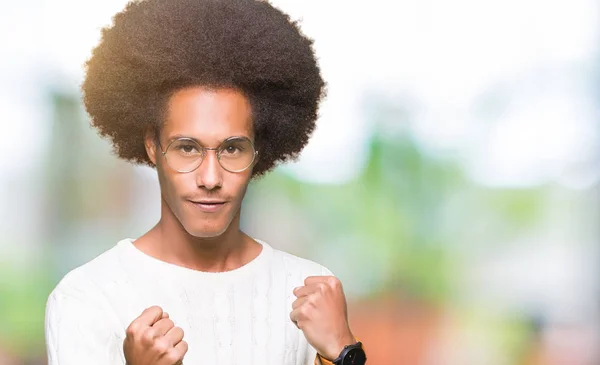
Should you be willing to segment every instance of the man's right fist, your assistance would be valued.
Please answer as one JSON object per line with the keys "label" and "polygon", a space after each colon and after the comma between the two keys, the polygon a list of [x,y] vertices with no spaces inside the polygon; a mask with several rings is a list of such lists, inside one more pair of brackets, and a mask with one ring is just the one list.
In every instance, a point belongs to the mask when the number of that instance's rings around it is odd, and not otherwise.
{"label": "man's right fist", "polygon": [[126,336],[123,346],[124,353],[127,365],[175,365],[182,364],[182,361],[188,349],[188,345],[183,339],[184,333],[182,329],[174,326],[173,322],[162,308],[157,306],[152,306],[143,311],[141,315],[130,324],[126,331]]}

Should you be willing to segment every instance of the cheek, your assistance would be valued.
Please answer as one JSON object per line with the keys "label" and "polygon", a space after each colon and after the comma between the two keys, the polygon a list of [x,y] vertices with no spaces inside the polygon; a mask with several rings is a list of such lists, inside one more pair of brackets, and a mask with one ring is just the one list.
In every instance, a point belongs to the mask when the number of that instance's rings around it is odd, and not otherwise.
{"label": "cheek", "polygon": [[234,176],[234,177],[231,181],[232,185],[232,189],[235,189],[235,193],[237,198],[240,200],[242,200],[246,192],[249,182],[250,178],[250,174],[245,174],[243,175]]}
{"label": "cheek", "polygon": [[160,185],[160,189],[162,194],[167,200],[171,200],[179,195],[183,191],[182,189],[185,185],[185,178],[184,174],[172,173],[161,168],[158,168],[158,176]]}

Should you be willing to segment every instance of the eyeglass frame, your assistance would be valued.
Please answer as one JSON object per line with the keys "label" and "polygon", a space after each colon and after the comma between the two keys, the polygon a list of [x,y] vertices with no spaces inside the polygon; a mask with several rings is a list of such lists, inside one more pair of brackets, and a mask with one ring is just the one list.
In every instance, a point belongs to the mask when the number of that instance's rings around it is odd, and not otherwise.
{"label": "eyeglass frame", "polygon": [[[189,137],[182,137],[176,138],[170,141],[164,151],[162,149],[162,145],[159,139],[158,142],[160,149],[161,153],[165,159],[169,168],[179,173],[190,173],[198,169],[201,165],[207,155],[206,151],[213,150],[216,152],[216,156],[220,166],[225,170],[232,173],[239,173],[245,171],[256,163],[258,154],[259,152],[256,148],[254,144],[248,137],[242,136],[231,136],[222,141],[217,147],[205,147],[200,144],[196,139]],[[235,170],[233,171],[226,168],[222,165],[220,158],[220,154],[218,150],[227,142],[235,139],[242,139],[247,141],[251,146],[254,151],[253,155],[252,160],[246,167],[240,170]],[[174,168],[170,165],[167,157],[167,153],[170,146],[171,146],[174,142],[184,140],[190,141],[194,143],[199,147],[202,152],[200,163],[196,167],[191,170],[187,171],[180,171]]]}

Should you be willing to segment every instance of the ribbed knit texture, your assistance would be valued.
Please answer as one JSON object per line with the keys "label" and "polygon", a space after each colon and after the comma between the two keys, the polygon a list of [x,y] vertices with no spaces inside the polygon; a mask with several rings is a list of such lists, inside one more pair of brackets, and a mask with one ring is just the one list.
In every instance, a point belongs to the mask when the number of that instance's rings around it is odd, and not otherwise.
{"label": "ribbed knit texture", "polygon": [[65,276],[50,295],[47,302],[45,327],[49,365],[124,365],[125,361],[122,348],[126,327],[148,307],[159,304],[176,324],[184,330],[189,349],[184,359],[184,365],[202,365],[209,364],[304,365],[313,364],[316,352],[307,342],[303,334],[288,318],[294,299],[293,288],[303,285],[305,277],[317,275],[332,275],[330,271],[318,264],[275,249],[260,240],[263,249],[257,258],[236,270],[219,273],[200,272],[160,261],[138,250],[131,239],[125,239],[109,250]]}

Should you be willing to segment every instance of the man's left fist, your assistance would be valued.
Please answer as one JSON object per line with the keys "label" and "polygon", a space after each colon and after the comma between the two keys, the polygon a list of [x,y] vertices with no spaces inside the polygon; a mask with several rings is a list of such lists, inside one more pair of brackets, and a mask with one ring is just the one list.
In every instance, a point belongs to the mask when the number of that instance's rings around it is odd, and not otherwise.
{"label": "man's left fist", "polygon": [[346,301],[340,280],[333,276],[314,276],[304,279],[305,286],[294,288],[294,295],[298,298],[293,302],[290,317],[297,327],[302,330],[307,340],[318,352],[323,357],[330,360],[337,358],[345,346],[356,342],[348,325]]}

